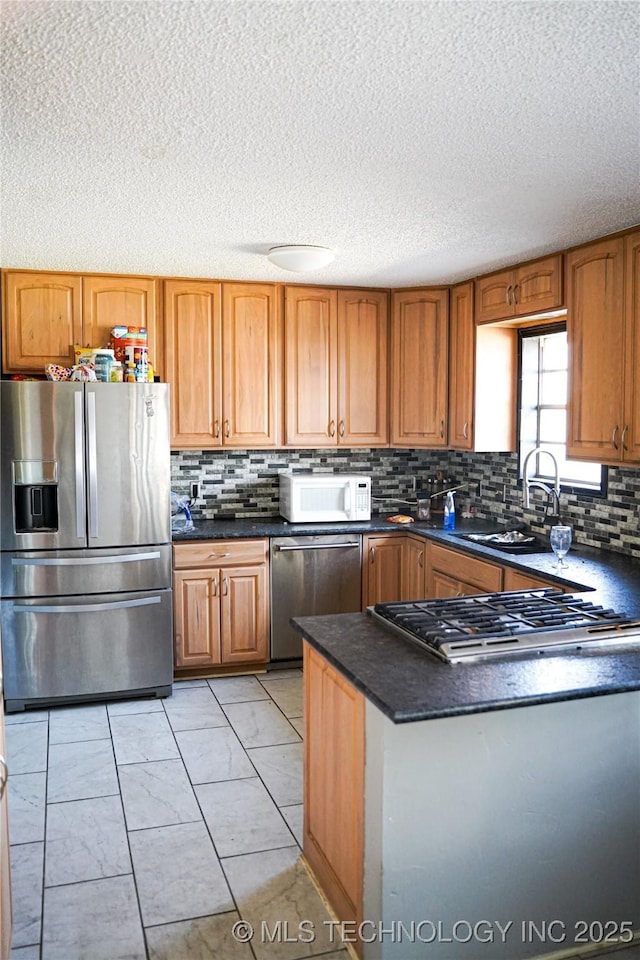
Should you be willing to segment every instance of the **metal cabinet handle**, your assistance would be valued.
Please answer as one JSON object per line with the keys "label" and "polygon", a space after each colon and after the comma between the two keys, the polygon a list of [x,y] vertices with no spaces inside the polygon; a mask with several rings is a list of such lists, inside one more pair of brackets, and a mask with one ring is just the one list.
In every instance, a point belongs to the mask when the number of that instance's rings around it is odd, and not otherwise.
{"label": "metal cabinet handle", "polygon": [[218,581],[217,577],[214,577],[212,583],[213,581],[213,596],[216,597],[218,596]]}
{"label": "metal cabinet handle", "polygon": [[628,424],[625,424],[625,425],[622,432],[621,439],[621,445],[622,449],[626,451],[628,448],[625,441],[626,439],[626,435],[628,431]]}
{"label": "metal cabinet handle", "polygon": [[290,551],[300,552],[318,550],[336,549],[357,548],[361,545],[355,541],[349,541],[342,543],[333,543],[307,544],[303,545],[299,544],[289,545],[275,545],[275,550],[279,552],[292,552]]}
{"label": "metal cabinet handle", "polygon": [[463,437],[464,439],[468,439],[468,421],[465,421],[463,425],[463,429],[462,431]]}
{"label": "metal cabinet handle", "polygon": [[332,419],[329,424],[328,429],[328,434],[331,438],[335,436],[335,420]]}
{"label": "metal cabinet handle", "polygon": [[0,800],[2,800],[8,779],[8,769],[6,761],[4,757],[0,755]]}
{"label": "metal cabinet handle", "polygon": [[507,288],[506,293],[506,297],[507,305],[511,306],[512,304],[511,293],[512,289],[512,285],[508,285]]}
{"label": "metal cabinet handle", "polygon": [[230,435],[230,429],[229,420],[225,418],[224,423],[224,429],[225,433],[224,434],[227,439]]}
{"label": "metal cabinet handle", "polygon": [[345,432],[345,425],[344,420],[340,420],[339,425],[339,435],[344,438]]}
{"label": "metal cabinet handle", "polygon": [[513,305],[517,305],[518,303],[518,288],[519,284],[516,283],[513,287],[512,289],[513,295]]}
{"label": "metal cabinet handle", "polygon": [[420,567],[423,567],[424,565],[423,561],[424,557],[424,551],[420,549],[418,556],[418,563]]}
{"label": "metal cabinet handle", "polygon": [[223,596],[227,596],[229,591],[228,588],[228,579],[227,577],[223,577]]}
{"label": "metal cabinet handle", "polygon": [[227,557],[230,555],[229,552],[223,552],[221,553],[215,552],[208,554],[209,558]]}
{"label": "metal cabinet handle", "polygon": [[444,426],[445,422],[444,419],[441,419],[440,426],[440,437],[444,439]]}
{"label": "metal cabinet handle", "polygon": [[371,547],[370,550],[370,563],[373,564],[375,560],[375,547]]}
{"label": "metal cabinet handle", "polygon": [[220,423],[219,419],[215,419],[214,424],[214,438],[217,438],[216,439],[220,437]]}
{"label": "metal cabinet handle", "polygon": [[612,435],[611,441],[613,446],[614,446],[614,449],[618,450],[619,446],[616,442],[616,438],[619,428],[617,424],[614,428]]}

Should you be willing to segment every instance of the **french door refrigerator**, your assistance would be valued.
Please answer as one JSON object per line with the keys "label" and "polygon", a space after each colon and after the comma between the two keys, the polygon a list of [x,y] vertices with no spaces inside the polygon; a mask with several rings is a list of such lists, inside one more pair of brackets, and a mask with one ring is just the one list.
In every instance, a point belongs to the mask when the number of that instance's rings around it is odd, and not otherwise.
{"label": "french door refrigerator", "polygon": [[0,602],[5,701],[8,712],[50,704],[171,693],[173,669],[171,572],[169,386],[157,383],[1,382],[0,387]]}

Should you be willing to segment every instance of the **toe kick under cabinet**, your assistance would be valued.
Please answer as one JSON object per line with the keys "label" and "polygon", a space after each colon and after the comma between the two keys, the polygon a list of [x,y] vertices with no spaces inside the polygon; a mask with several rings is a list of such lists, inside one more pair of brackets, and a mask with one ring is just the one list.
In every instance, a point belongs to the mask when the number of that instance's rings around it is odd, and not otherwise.
{"label": "toe kick under cabinet", "polygon": [[174,562],[173,584],[174,604],[174,640],[176,676],[219,675],[263,669],[268,660],[269,600],[268,539],[251,539],[247,540],[185,542],[173,544]]}

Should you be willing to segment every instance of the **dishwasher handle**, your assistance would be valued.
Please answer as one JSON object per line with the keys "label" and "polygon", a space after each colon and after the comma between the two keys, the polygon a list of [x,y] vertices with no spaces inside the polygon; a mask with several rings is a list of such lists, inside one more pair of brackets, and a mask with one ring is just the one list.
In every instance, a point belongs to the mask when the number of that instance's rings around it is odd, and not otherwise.
{"label": "dishwasher handle", "polygon": [[274,549],[281,552],[292,551],[304,551],[317,550],[336,549],[355,548],[361,546],[357,540],[343,543],[321,544],[295,545],[275,545]]}

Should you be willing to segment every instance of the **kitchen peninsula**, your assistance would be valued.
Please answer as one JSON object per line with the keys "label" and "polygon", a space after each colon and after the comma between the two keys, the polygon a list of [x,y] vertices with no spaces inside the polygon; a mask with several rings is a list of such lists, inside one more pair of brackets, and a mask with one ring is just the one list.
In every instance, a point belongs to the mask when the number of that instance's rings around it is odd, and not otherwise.
{"label": "kitchen peninsula", "polygon": [[447,664],[390,632],[364,613],[299,619],[293,622],[305,639],[305,857],[350,937],[360,931],[359,953],[366,960],[521,960],[546,954],[572,956],[640,933],[640,647],[565,655],[554,653],[455,665]]}

